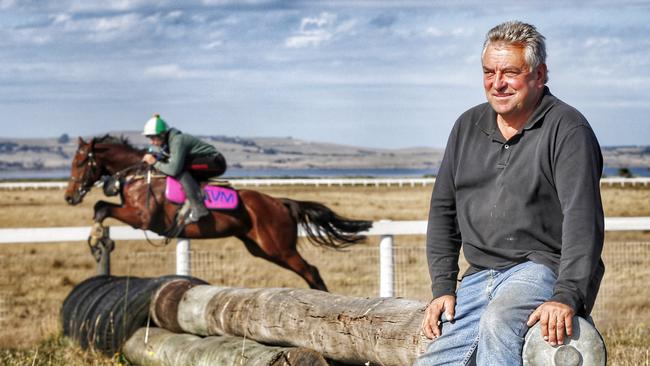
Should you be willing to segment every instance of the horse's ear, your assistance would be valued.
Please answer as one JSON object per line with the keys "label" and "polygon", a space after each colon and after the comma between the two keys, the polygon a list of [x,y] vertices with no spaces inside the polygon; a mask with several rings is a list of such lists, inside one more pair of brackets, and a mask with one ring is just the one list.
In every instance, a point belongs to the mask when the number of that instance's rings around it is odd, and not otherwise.
{"label": "horse's ear", "polygon": [[80,135],[78,138],[78,141],[79,145],[85,145],[86,143]]}

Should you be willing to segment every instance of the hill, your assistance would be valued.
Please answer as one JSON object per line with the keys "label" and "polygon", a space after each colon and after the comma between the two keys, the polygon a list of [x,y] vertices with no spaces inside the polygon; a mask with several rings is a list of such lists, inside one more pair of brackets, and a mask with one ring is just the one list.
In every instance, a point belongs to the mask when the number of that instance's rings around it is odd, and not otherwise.
{"label": "hill", "polygon": [[[203,140],[213,145],[225,155],[230,167],[249,169],[412,169],[431,169],[438,166],[442,158],[443,149],[429,148],[385,149],[367,148],[295,139],[290,137],[259,137],[255,138],[220,136],[198,136]],[[77,139],[63,135],[58,138],[36,138],[30,139],[0,138],[0,170],[68,169],[78,143]],[[127,137],[132,144],[141,147],[147,147],[147,140],[136,131],[112,131],[111,135]],[[84,137],[87,141],[92,137]]]}
{"label": "hill", "polygon": [[[413,169],[435,171],[442,159],[443,149],[419,147],[400,149],[378,149],[295,139],[291,137],[243,137],[221,136],[198,136],[213,145],[226,156],[229,167],[254,170],[260,169]],[[32,138],[28,139],[8,138],[0,138],[0,171],[43,170],[56,170],[69,169],[70,163],[78,144],[77,138],[71,138],[64,134],[57,138]],[[602,149],[606,167],[612,170],[629,167],[641,167],[650,168],[650,146],[609,146]],[[112,131],[111,135],[127,137],[132,144],[143,148],[147,146],[147,139],[135,131]],[[84,139],[89,140],[93,136],[88,136]]]}

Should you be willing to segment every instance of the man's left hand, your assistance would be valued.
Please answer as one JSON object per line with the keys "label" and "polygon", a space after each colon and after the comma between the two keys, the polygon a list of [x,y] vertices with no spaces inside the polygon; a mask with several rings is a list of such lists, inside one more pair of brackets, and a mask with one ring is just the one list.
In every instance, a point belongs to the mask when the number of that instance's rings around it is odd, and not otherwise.
{"label": "man's left hand", "polygon": [[145,154],[142,160],[145,162],[150,165],[153,165],[157,160],[155,156],[151,154]]}
{"label": "man's left hand", "polygon": [[575,312],[573,308],[560,302],[548,301],[539,306],[530,316],[527,323],[529,327],[540,321],[541,325],[541,332],[544,340],[548,341],[550,345],[554,346],[563,344],[565,334],[571,337],[573,334],[573,327],[572,322]]}

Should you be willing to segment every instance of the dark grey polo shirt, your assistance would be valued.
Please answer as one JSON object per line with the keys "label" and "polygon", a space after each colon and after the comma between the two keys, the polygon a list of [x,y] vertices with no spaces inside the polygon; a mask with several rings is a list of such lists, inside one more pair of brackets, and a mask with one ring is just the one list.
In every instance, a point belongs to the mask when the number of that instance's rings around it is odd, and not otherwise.
{"label": "dark grey polo shirt", "polygon": [[602,156],[598,142],[586,119],[575,109],[555,97],[545,88],[542,100],[521,132],[506,141],[497,127],[496,114],[487,102],[463,113],[453,127],[435,184],[431,202],[427,238],[427,254],[434,298],[442,295],[455,293],[458,271],[458,259],[461,243],[470,268],[466,275],[485,269],[503,269],[525,261],[531,261],[548,266],[558,277],[551,300],[572,306],[578,313],[587,314],[591,311],[605,267],[600,259],[603,244],[604,222],[599,183],[602,170]]}

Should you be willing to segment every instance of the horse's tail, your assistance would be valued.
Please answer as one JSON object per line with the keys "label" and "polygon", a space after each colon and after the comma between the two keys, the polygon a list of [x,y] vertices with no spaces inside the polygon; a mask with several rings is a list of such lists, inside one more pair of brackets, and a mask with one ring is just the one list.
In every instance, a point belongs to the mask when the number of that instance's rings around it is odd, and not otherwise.
{"label": "horse's tail", "polygon": [[357,234],[367,230],[373,226],[371,221],[348,219],[340,216],[324,205],[317,202],[292,200],[287,198],[280,199],[289,210],[295,221],[303,227],[309,240],[316,245],[337,249],[344,248],[364,240],[366,236]]}

